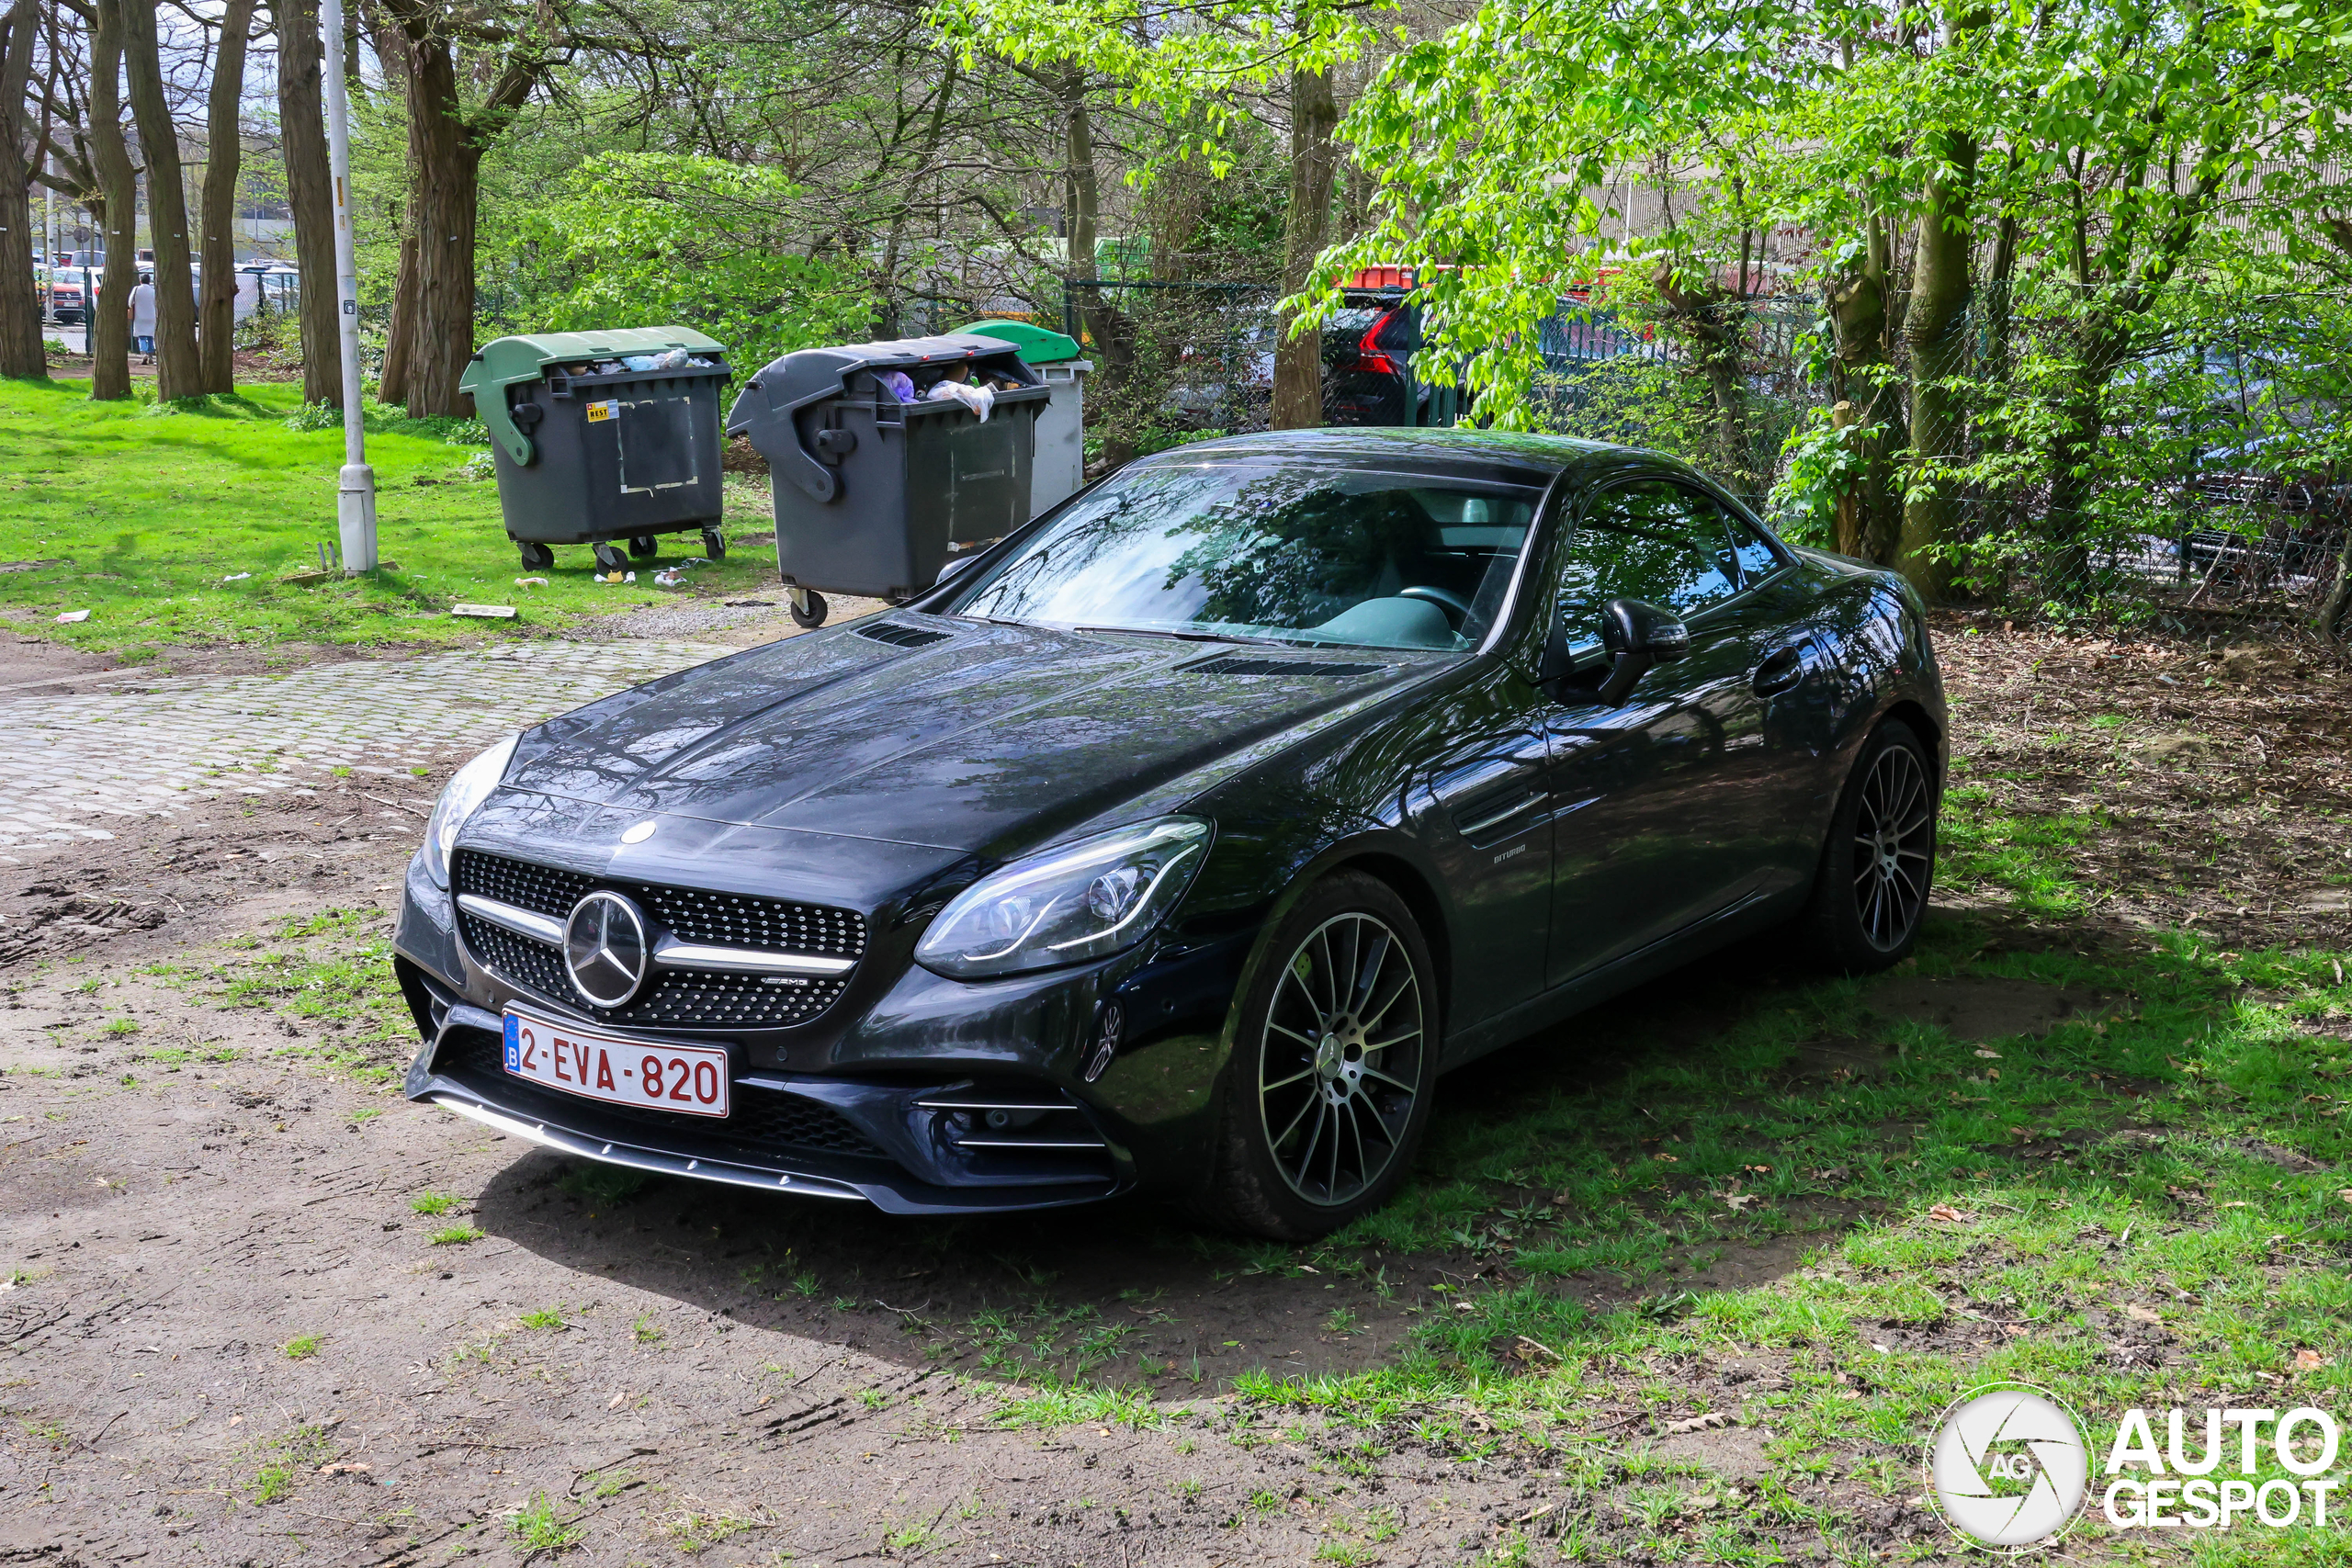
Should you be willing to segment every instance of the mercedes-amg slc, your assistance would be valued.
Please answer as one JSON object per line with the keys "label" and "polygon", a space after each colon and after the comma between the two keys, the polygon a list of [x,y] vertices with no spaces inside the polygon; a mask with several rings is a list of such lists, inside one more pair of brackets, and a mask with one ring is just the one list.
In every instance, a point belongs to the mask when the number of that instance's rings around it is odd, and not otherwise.
{"label": "mercedes-amg slc", "polygon": [[1781,540],[1729,492],[1673,458],[1540,435],[1367,429],[1266,434],[1190,445],[1136,462],[963,561],[921,598],[857,621],[754,648],[608,697],[500,742],[453,776],[406,875],[395,966],[424,1041],[405,1080],[409,1096],[584,1159],[912,1214],[1006,1211],[1154,1193],[1217,1225],[1293,1239],[1324,1233],[1382,1202],[1406,1176],[1444,1071],[1535,1033],[1573,1053],[1577,1010],[1733,941],[1779,929],[1795,958],[1857,971],[1899,961],[1916,942],[1933,871],[1947,719],[1920,601],[1898,576]]}

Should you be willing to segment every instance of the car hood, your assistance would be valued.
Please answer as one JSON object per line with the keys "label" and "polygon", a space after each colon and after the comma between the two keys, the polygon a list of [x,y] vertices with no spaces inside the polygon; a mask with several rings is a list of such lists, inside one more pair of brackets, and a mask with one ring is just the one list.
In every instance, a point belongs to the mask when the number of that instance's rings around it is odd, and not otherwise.
{"label": "car hood", "polygon": [[1345,712],[1448,661],[1377,649],[1266,649],[985,623],[898,613],[885,620],[796,637],[642,686],[549,722],[523,738],[505,787],[637,811],[1001,855],[1046,840],[1133,801],[1164,811]]}

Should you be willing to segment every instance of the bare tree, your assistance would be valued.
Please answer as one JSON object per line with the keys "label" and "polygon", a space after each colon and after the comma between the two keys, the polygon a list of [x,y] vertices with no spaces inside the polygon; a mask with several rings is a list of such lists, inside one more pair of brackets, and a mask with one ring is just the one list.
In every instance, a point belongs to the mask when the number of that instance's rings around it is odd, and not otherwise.
{"label": "bare tree", "polygon": [[166,99],[154,6],[140,0],[124,0],[125,50],[131,107],[145,157],[154,265],[152,273],[157,305],[156,347],[158,396],[165,400],[198,395],[204,390],[196,342],[196,316],[187,213],[177,130]]}
{"label": "bare tree", "polygon": [[278,53],[277,89],[288,201],[294,225],[298,265],[304,285],[299,297],[305,401],[340,404],[342,399],[340,324],[336,316],[336,290],[329,285],[334,275],[333,190],[323,125],[322,49],[317,0],[271,0]]}
{"label": "bare tree", "polygon": [[[1339,159],[1334,138],[1339,113],[1329,70],[1293,72],[1290,82],[1290,198],[1283,233],[1283,288],[1290,297],[1303,293],[1316,261],[1330,239],[1332,200]],[[1274,358],[1272,423],[1275,429],[1312,428],[1322,423],[1321,345],[1319,331],[1293,331],[1287,322]]]}
{"label": "bare tree", "polygon": [[106,239],[106,266],[85,337],[93,357],[92,399],[117,400],[130,398],[128,306],[137,278],[135,175],[123,132],[121,79],[126,38],[125,6],[139,0],[95,0],[89,109],[89,128],[102,227]]}
{"label": "bare tree", "polygon": [[242,162],[240,112],[246,51],[256,0],[225,0],[208,107],[208,154],[200,201],[200,253],[202,260],[202,297],[198,305],[198,344],[202,390],[227,394],[234,391],[234,307],[238,283],[234,265],[234,219],[236,186]]}
{"label": "bare tree", "polygon": [[47,379],[47,370],[32,257],[30,187],[31,171],[25,154],[24,114],[42,16],[41,0],[15,0],[0,28],[0,376]]}
{"label": "bare tree", "polygon": [[458,414],[462,409],[458,382],[473,350],[476,238],[481,164],[484,152],[529,96],[552,62],[546,41],[524,28],[476,28],[471,39],[497,45],[497,56],[481,63],[490,85],[472,107],[461,98],[457,58],[458,30],[450,13],[433,0],[384,0],[384,11],[406,39],[410,52],[406,80],[412,178],[410,214],[415,238],[414,299],[407,322],[394,321],[407,335],[406,402],[413,418]]}

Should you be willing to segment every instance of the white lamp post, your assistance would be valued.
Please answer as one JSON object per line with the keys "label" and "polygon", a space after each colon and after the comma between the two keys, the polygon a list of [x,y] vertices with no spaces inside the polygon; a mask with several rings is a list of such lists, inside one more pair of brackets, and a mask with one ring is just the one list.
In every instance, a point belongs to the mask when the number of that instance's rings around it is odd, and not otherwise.
{"label": "white lamp post", "polygon": [[334,242],[346,458],[339,475],[338,522],[344,572],[349,576],[374,570],[378,564],[375,476],[366,461],[350,172],[348,109],[345,73],[345,34],[342,0],[322,0],[323,64],[334,217]]}

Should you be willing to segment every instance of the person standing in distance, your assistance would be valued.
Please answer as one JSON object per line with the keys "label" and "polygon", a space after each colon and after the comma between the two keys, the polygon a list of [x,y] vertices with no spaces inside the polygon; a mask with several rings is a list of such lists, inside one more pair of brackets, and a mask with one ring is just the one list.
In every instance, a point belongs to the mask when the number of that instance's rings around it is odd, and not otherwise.
{"label": "person standing in distance", "polygon": [[131,347],[143,355],[142,364],[153,365],[153,339],[156,329],[156,295],[150,275],[142,273],[130,296],[127,307],[130,321]]}

